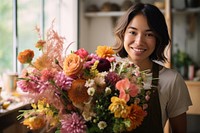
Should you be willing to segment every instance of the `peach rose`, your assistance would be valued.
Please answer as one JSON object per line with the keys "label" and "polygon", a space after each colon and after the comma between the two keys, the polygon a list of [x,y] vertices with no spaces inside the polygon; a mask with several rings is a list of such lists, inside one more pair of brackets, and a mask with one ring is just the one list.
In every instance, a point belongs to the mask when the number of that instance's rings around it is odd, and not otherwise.
{"label": "peach rose", "polygon": [[69,55],[65,58],[63,66],[65,68],[63,68],[65,73],[67,76],[71,76],[75,75],[79,73],[83,66],[83,62],[81,58],[76,54],[73,53]]}
{"label": "peach rose", "polygon": [[19,53],[18,57],[18,61],[23,64],[27,63],[31,63],[32,60],[34,56],[34,52],[32,50],[28,49],[26,50],[25,50]]}

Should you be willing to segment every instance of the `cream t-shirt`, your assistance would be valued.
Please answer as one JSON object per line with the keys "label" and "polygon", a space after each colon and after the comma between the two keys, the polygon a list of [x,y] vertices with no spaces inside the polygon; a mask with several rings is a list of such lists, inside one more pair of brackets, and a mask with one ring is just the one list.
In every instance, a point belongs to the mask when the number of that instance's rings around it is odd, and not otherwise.
{"label": "cream t-shirt", "polygon": [[[168,118],[172,118],[177,116],[187,111],[190,105],[192,105],[191,99],[189,95],[188,89],[183,78],[182,77],[176,70],[170,69],[163,67],[159,72],[159,77],[158,90],[160,103],[161,107],[162,117],[162,123],[163,127],[164,127]],[[147,74],[147,80],[145,83],[144,87],[145,89],[149,89],[151,84],[152,74],[151,72],[151,74]]]}

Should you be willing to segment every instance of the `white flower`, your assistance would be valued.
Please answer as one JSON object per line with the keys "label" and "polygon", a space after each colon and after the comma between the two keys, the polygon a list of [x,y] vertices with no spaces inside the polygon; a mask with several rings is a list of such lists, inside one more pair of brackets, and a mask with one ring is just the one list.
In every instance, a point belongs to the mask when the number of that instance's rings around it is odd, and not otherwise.
{"label": "white flower", "polygon": [[95,88],[93,87],[91,87],[87,89],[87,91],[88,95],[93,96],[95,92]]}
{"label": "white flower", "polygon": [[106,87],[105,92],[106,96],[107,95],[111,94],[112,91],[110,87]]}
{"label": "white flower", "polygon": [[107,123],[104,121],[100,121],[98,124],[99,129],[101,129],[101,130],[107,127]]}
{"label": "white flower", "polygon": [[88,79],[85,84],[85,87],[91,87],[95,85],[94,79]]}
{"label": "white flower", "polygon": [[100,86],[104,86],[106,84],[105,79],[105,77],[99,76],[98,76],[94,78],[96,85]]}

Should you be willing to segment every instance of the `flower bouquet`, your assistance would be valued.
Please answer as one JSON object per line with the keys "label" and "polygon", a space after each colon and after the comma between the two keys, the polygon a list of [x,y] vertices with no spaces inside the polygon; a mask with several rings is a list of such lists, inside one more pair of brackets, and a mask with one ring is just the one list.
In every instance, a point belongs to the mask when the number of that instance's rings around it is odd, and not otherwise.
{"label": "flower bouquet", "polygon": [[[150,97],[150,91],[145,91],[143,87],[143,83],[146,78],[144,71],[142,72],[131,62],[127,59],[122,59],[116,56],[111,47],[107,46],[98,46],[95,53],[89,53],[85,49],[81,48],[76,51],[72,51],[69,55],[65,55],[64,42],[65,38],[59,36],[52,26],[47,32],[45,40],[39,39],[35,46],[43,53],[38,58],[33,61],[34,56],[34,52],[30,49],[19,53],[18,60],[23,64],[27,63],[28,65],[22,72],[17,83],[18,87],[24,92],[31,103],[32,109],[28,110],[21,110],[18,119],[23,121],[21,122],[32,130],[43,128],[47,131],[54,129],[58,132],[67,133],[85,133],[120,132],[131,131],[140,126],[144,118],[147,114],[146,110],[148,107],[148,101]],[[39,28],[36,28],[38,32],[39,34]]]}

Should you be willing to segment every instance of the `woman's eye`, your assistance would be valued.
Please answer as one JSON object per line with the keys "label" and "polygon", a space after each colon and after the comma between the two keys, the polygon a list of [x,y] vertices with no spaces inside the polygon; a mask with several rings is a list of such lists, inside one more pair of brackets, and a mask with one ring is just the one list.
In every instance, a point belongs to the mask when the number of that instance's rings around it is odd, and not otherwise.
{"label": "woman's eye", "polygon": [[147,33],[146,36],[149,37],[154,37],[154,34],[152,33]]}
{"label": "woman's eye", "polygon": [[133,35],[135,35],[137,33],[133,31],[128,32],[131,33]]}

